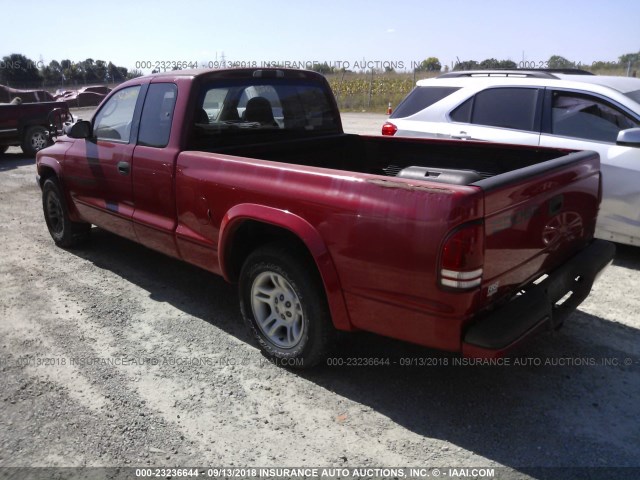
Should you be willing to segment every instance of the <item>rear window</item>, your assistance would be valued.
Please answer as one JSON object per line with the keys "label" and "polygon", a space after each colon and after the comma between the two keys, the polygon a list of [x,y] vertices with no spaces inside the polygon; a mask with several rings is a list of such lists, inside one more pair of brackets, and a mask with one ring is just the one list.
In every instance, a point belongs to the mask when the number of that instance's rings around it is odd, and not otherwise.
{"label": "rear window", "polygon": [[459,89],[458,87],[416,87],[400,104],[389,118],[402,118],[410,116],[432,105],[448,96]]}
{"label": "rear window", "polygon": [[277,79],[257,79],[249,83],[244,81],[225,84],[217,83],[203,86],[197,106],[194,122],[197,137],[212,137],[253,134],[263,132],[275,133],[289,131],[297,131],[306,133],[336,131],[340,129],[340,120],[331,99],[322,85],[308,84]]}

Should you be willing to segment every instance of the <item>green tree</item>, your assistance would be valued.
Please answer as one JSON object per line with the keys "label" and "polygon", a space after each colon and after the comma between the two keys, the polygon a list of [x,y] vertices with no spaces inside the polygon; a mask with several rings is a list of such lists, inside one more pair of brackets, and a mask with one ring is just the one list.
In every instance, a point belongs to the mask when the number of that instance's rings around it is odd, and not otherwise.
{"label": "green tree", "polygon": [[124,67],[118,67],[110,61],[107,66],[107,70],[108,78],[110,82],[120,82],[125,80],[127,76],[128,70]]}
{"label": "green tree", "polygon": [[479,65],[477,61],[471,60],[467,60],[469,61],[457,62],[453,68],[454,71],[459,71],[472,70],[479,69]]}
{"label": "green tree", "polygon": [[503,69],[517,69],[517,65],[514,61],[510,60],[501,60],[498,64],[498,68]]}
{"label": "green tree", "polygon": [[79,63],[79,68],[83,77],[84,83],[95,83],[101,81],[96,70],[96,66],[94,60],[90,58],[87,59]]}
{"label": "green tree", "polygon": [[107,73],[107,64],[105,61],[101,60],[95,60],[94,71],[98,82],[104,82],[106,81]]}
{"label": "green tree", "polygon": [[57,60],[52,60],[48,65],[44,66],[41,70],[41,74],[44,80],[45,84],[50,85],[59,85],[62,81],[62,72],[63,70],[60,64]]}
{"label": "green tree", "polygon": [[129,70],[127,74],[127,80],[143,76],[144,74],[142,71],[135,69],[131,70]]}
{"label": "green tree", "polygon": [[441,63],[437,57],[429,57],[421,62],[421,63],[415,70],[418,72],[437,72],[441,71],[442,67]]}
{"label": "green tree", "polygon": [[491,59],[486,59],[481,62],[480,61],[479,68],[482,69],[495,69],[500,68],[499,66],[500,62],[497,59],[493,58],[489,58]]}
{"label": "green tree", "polygon": [[327,62],[323,62],[323,63],[314,64],[312,68],[310,68],[314,71],[315,71],[324,75],[335,73],[335,67],[331,66],[329,66]]}
{"label": "green tree", "polygon": [[494,58],[490,58],[482,61],[479,65],[479,69],[517,69],[517,64],[510,60],[498,60]]}
{"label": "green tree", "polygon": [[575,63],[570,61],[562,56],[556,55],[552,55],[548,61],[548,68],[557,69],[571,68],[575,68]]}
{"label": "green tree", "polygon": [[82,73],[77,64],[69,59],[64,59],[60,61],[60,65],[62,70],[62,82],[69,84],[77,84],[83,81],[83,77]]}
{"label": "green tree", "polygon": [[0,63],[0,83],[13,86],[24,87],[34,87],[42,84],[42,78],[36,62],[21,54],[14,53],[3,57]]}
{"label": "green tree", "polygon": [[626,68],[630,63],[632,67],[640,65],[640,52],[635,53],[629,53],[619,56],[619,62],[620,66]]}

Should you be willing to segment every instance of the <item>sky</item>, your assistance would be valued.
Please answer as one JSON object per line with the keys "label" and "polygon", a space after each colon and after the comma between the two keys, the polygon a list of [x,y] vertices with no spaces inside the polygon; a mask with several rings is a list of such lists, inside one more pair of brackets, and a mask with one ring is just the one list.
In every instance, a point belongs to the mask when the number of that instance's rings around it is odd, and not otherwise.
{"label": "sky", "polygon": [[[82,2],[75,8],[68,2],[22,0],[18,11],[37,13],[38,22],[3,21],[0,31],[0,57],[19,52],[35,61],[100,59],[147,73],[159,62],[184,61],[202,66],[214,66],[224,59],[228,62],[324,62],[357,70],[354,66],[381,66],[387,61],[410,71],[412,63],[434,56],[444,65],[452,65],[457,59],[481,61],[490,58],[542,63],[555,54],[586,65],[598,60],[615,61],[622,54],[640,51],[640,0],[513,0],[367,0],[333,0],[311,1],[258,0],[225,1],[181,0]],[[2,0],[6,8],[19,2]]]}

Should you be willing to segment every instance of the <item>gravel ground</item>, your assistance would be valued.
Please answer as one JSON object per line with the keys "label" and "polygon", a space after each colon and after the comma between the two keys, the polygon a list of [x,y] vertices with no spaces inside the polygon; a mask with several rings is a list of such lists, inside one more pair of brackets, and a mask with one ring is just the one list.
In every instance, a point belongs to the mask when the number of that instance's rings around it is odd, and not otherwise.
{"label": "gravel ground", "polygon": [[[0,162],[0,225],[4,252],[0,258],[0,467],[35,466],[292,466],[359,467],[363,466],[500,467],[498,478],[579,478],[585,471],[539,467],[589,467],[588,474],[602,478],[638,478],[638,469],[610,470],[614,467],[640,467],[640,297],[640,249],[620,246],[615,260],[595,285],[592,294],[559,332],[540,337],[523,350],[520,365],[489,366],[455,365],[456,357],[367,334],[350,335],[341,340],[334,363],[357,358],[390,359],[390,365],[374,367],[325,366],[301,374],[266,363],[241,323],[235,287],[208,273],[156,253],[95,228],[91,243],[82,249],[65,251],[54,246],[43,221],[33,161],[12,148]],[[347,131],[377,134],[386,115],[345,114],[343,118]]]}

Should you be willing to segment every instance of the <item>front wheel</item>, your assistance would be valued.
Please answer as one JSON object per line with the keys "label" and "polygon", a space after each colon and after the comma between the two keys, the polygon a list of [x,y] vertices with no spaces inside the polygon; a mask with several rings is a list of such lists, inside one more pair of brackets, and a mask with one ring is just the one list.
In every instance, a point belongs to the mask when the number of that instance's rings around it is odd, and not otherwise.
{"label": "front wheel", "polygon": [[49,145],[49,140],[45,128],[38,126],[33,126],[28,128],[25,132],[21,148],[26,155],[35,155],[39,151]]}
{"label": "front wheel", "polygon": [[86,223],[80,223],[71,221],[68,214],[67,206],[58,181],[54,178],[48,178],[43,185],[43,208],[45,220],[50,234],[57,246],[66,248],[76,246],[82,243],[88,239],[90,233],[91,225]]}
{"label": "front wheel", "polygon": [[310,368],[325,359],[334,343],[335,335],[322,283],[315,265],[302,253],[292,253],[292,249],[276,245],[269,245],[253,252],[246,260],[240,275],[239,292],[242,314],[258,344],[267,357],[279,365],[296,368]]}

